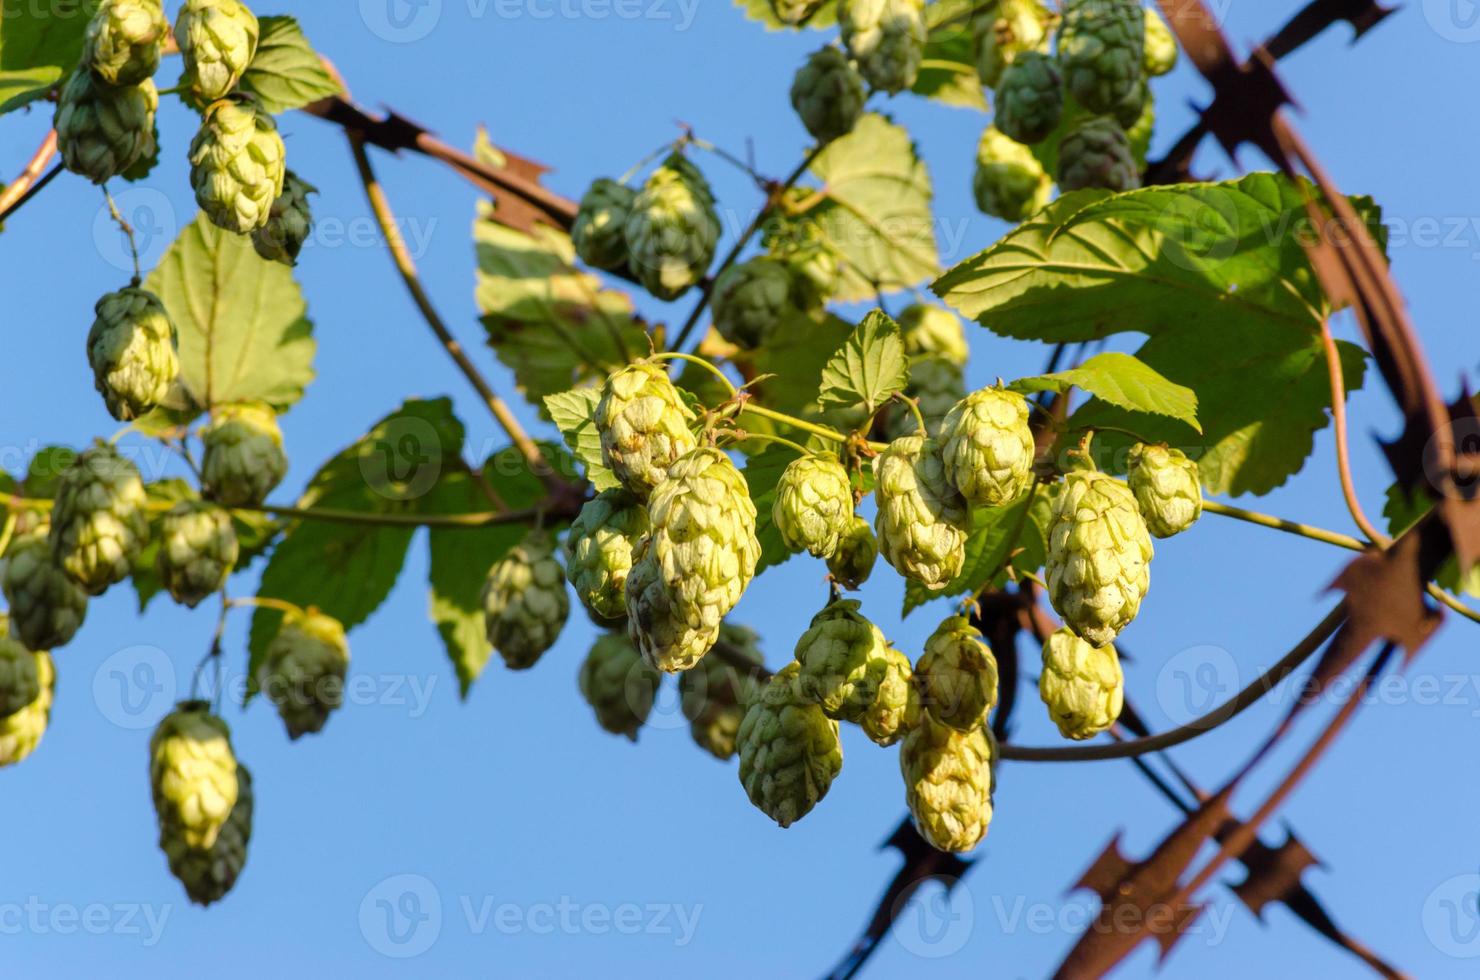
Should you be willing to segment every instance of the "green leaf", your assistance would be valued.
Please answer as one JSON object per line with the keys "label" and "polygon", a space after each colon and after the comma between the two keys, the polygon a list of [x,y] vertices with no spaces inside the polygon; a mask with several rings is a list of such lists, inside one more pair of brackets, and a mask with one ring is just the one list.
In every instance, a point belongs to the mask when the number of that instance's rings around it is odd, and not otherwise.
{"label": "green leaf", "polygon": [[342,89],[326,69],[321,58],[309,43],[296,19],[289,16],[264,16],[259,19],[260,37],[256,53],[242,78],[242,87],[258,96],[269,113],[280,114],[341,93]]}
{"label": "green leaf", "polygon": [[927,40],[918,76],[912,90],[914,94],[926,97],[950,106],[984,110],[989,107],[975,66],[974,47],[969,26],[969,16],[974,5],[973,0],[939,0],[926,7]]}
{"label": "green leaf", "polygon": [[[1388,532],[1393,538],[1404,532],[1432,509],[1434,500],[1420,491],[1411,491],[1396,482],[1387,489],[1383,514],[1388,524]],[[1441,565],[1435,580],[1440,587],[1452,593],[1463,593],[1472,596],[1480,596],[1480,563],[1473,565],[1467,575],[1461,576],[1457,559],[1453,555]]]}
{"label": "green leaf", "polygon": [[743,471],[757,514],[756,534],[761,546],[761,555],[756,568],[757,575],[766,569],[784,563],[793,555],[784,543],[772,517],[776,496],[776,487],[785,469],[797,456],[795,451],[783,445],[772,443],[763,450],[749,457]]}
{"label": "green leaf", "polygon": [[[734,0],[735,5],[743,9],[748,18],[761,22],[769,30],[792,30],[791,26],[782,23],[777,17],[771,4],[771,0]],[[803,26],[814,29],[823,29],[835,26],[837,22],[835,3],[828,2],[820,5],[819,9]]]}
{"label": "green leaf", "polygon": [[[996,508],[977,508],[972,511],[973,529],[965,545],[966,556],[962,571],[943,590],[931,591],[912,579],[907,581],[902,615],[907,615],[915,609],[934,599],[975,594],[992,582],[1003,583],[1010,549],[1023,548],[1026,555],[1034,546],[1036,529],[1032,511],[1024,513],[1030,506],[1040,510],[1044,504],[1037,499],[1044,496],[1041,490],[1032,496],[1025,494],[1014,502]],[[1041,534],[1036,550],[1041,554]]]}
{"label": "green leaf", "polygon": [[0,114],[18,109],[42,98],[76,66],[81,54],[85,28],[101,0],[46,0],[46,2],[6,2],[0,10]]}
{"label": "green leaf", "polygon": [[179,378],[164,406],[173,423],[218,404],[261,399],[281,412],[298,401],[314,375],[312,364],[316,348],[303,297],[289,267],[260,259],[247,238],[222,231],[201,215],[181,233],[144,285],[160,297],[178,330],[181,371]]}
{"label": "green leaf", "polygon": [[[750,361],[757,375],[772,375],[755,386],[761,404],[779,411],[811,420],[817,415],[822,369],[840,350],[855,330],[855,325],[834,315],[826,315],[820,323],[798,312],[783,321],[765,345],[750,355]],[[763,431],[756,417],[746,415],[745,426],[754,431]]]}
{"label": "green leaf", "polygon": [[904,390],[909,378],[909,365],[899,325],[883,311],[876,310],[869,313],[822,370],[819,402],[824,408],[862,406],[867,415],[871,415],[895,394]]}
{"label": "green leaf", "polygon": [[591,386],[546,396],[544,402],[547,411],[555,425],[559,428],[567,446],[579,462],[584,465],[586,477],[598,491],[612,488],[621,485],[614,474],[605,464],[600,442],[600,436],[594,421],[595,408],[601,397],[600,391]]}
{"label": "green leaf", "polygon": [[1106,352],[1090,358],[1075,368],[1051,374],[1022,379],[1011,384],[1009,388],[1024,394],[1052,390],[1063,392],[1072,387],[1078,387],[1110,404],[1129,411],[1157,414],[1180,420],[1197,431],[1201,431],[1197,418],[1197,395],[1190,389],[1170,381],[1135,357],[1117,352]]}
{"label": "green leaf", "polygon": [[77,450],[64,446],[48,446],[40,449],[31,457],[23,483],[26,496],[33,498],[54,499],[58,480],[62,473],[72,465],[78,454]]}

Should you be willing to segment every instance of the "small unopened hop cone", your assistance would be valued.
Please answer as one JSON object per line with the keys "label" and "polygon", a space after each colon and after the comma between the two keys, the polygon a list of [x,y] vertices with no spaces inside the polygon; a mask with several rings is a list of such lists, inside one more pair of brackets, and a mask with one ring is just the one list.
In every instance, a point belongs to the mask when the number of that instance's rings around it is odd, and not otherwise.
{"label": "small unopened hop cone", "polygon": [[599,637],[592,646],[580,670],[578,680],[581,693],[591,707],[600,726],[612,734],[622,735],[635,742],[639,731],[651,711],[662,676],[645,663],[628,638],[624,634],[608,633]]}
{"label": "small unopened hop cone", "polygon": [[283,446],[283,439],[274,410],[263,402],[231,403],[214,408],[209,422],[202,428],[200,436],[204,449],[201,464],[201,488],[203,496],[225,507],[259,506],[287,473],[288,462]]}
{"label": "small unopened hop cone", "polygon": [[888,644],[881,631],[860,613],[861,605],[857,600],[836,600],[819,612],[798,641],[794,655],[800,667],[799,688],[803,695],[819,704],[828,718],[859,724],[872,741],[887,747],[899,738],[908,706],[911,671],[907,658]]}
{"label": "small unopened hop cone", "polygon": [[1096,647],[1077,636],[1072,630],[1061,628],[1051,635],[1043,648],[1039,690],[1040,696],[1063,737],[1075,740],[1089,739],[1111,727],[1117,720],[1123,707],[1124,680],[1117,653],[1113,645]]}
{"label": "small unopened hop cone", "polygon": [[916,666],[916,680],[923,704],[932,719],[938,723],[963,732],[983,727],[998,697],[998,669],[995,657],[977,629],[962,615],[947,618],[926,642],[925,651]]}
{"label": "small unopened hop cone", "polygon": [[1179,450],[1159,445],[1138,444],[1132,448],[1129,460],[1129,483],[1150,532],[1157,538],[1168,538],[1185,531],[1198,521],[1203,511],[1203,502],[1198,465]]}
{"label": "small unopened hop cone", "polygon": [[564,572],[555,556],[553,535],[543,530],[535,530],[490,569],[482,594],[487,639],[511,670],[528,670],[553,646],[568,619],[569,607]]}
{"label": "small unopened hop cone", "polygon": [[71,641],[85,619],[88,605],[88,593],[73,581],[55,561],[49,539],[50,523],[41,519],[23,533],[17,535],[6,552],[0,579],[10,611],[11,630],[31,650],[53,650],[64,646]]}
{"label": "small unopened hop cone", "polygon": [[564,544],[567,577],[578,598],[594,620],[604,626],[618,626],[626,622],[625,585],[633,564],[636,546],[649,529],[648,513],[642,503],[624,489],[615,488],[599,493],[584,505],[569,531]]}
{"label": "small unopened hop cone", "polygon": [[8,619],[0,618],[0,629],[5,629],[0,644],[0,659],[5,663],[0,669],[0,706],[11,709],[8,713],[0,714],[0,768],[15,765],[27,758],[39,745],[46,731],[54,698],[55,678],[54,664],[49,652],[42,650],[27,650],[10,631]]}
{"label": "small unopened hop cone", "polygon": [[278,632],[269,645],[257,675],[258,686],[276,706],[290,738],[296,740],[305,734],[320,733],[333,712],[342,705],[344,687],[350,660],[350,653],[344,629],[338,620],[311,609],[285,613]]}
{"label": "small unopened hop cone", "polygon": [[838,723],[828,718],[818,705],[806,699],[798,690],[799,664],[794,661],[770,679],[751,700],[738,734],[740,781],[752,803],[784,829],[808,814],[825,795],[842,767],[842,750],[838,735]]}
{"label": "small unopened hop cone", "polygon": [[238,799],[239,788],[237,764],[226,723],[211,712],[209,704],[202,701],[182,702],[161,721],[150,740],[150,779],[162,846],[168,855],[173,846],[206,849],[212,847]]}
{"label": "small unopened hop cone", "polygon": [[165,514],[160,526],[159,550],[156,567],[162,583],[175,601],[192,608],[222,588],[234,568],[239,555],[239,543],[230,514],[220,507],[201,501],[182,501]]}

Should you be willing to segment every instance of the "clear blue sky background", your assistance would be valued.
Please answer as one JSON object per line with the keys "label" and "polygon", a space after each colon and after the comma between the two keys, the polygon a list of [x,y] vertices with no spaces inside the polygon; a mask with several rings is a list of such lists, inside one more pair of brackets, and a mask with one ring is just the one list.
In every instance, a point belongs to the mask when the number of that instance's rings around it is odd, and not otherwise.
{"label": "clear blue sky background", "polygon": [[[426,612],[424,547],[417,546],[390,601],[352,636],[353,669],[378,695],[340,711],[323,736],[290,744],[269,705],[228,709],[239,754],[256,772],[258,805],[250,862],[233,895],[208,912],[188,905],[157,849],[145,769],[148,728],[166,709],[166,694],[120,685],[142,663],[171,691],[207,648],[215,611],[188,614],[159,601],[142,620],[126,587],[93,604],[85,630],[58,658],[60,685],[51,731],[32,760],[2,774],[0,948],[7,976],[229,977],[816,976],[851,942],[898,859],[875,848],[905,812],[895,753],[845,732],[846,767],[823,805],[786,833],[747,804],[734,773],[692,746],[669,696],[637,746],[599,731],[576,690],[575,673],[593,632],[580,615],[535,671],[515,676],[493,666],[464,705]],[[576,197],[592,177],[621,172],[688,120],[704,137],[741,152],[751,139],[762,171],[784,174],[805,146],[785,98],[795,66],[819,38],[769,35],[721,0],[597,4],[515,3],[431,0],[398,36],[381,0],[293,6],[312,40],[338,64],[362,103],[392,105],[462,146],[485,121],[496,141],[556,166],[550,186]],[[1339,922],[1419,977],[1470,976],[1480,955],[1477,720],[1476,627],[1451,620],[1401,681],[1370,707],[1281,813],[1327,866],[1307,876]],[[1441,4],[1415,1],[1353,49],[1343,26],[1290,60],[1283,72],[1306,109],[1301,128],[1344,190],[1375,195],[1394,224],[1393,262],[1447,392],[1475,367],[1474,316],[1480,213],[1472,172],[1480,141],[1472,113],[1480,30]],[[1139,856],[1174,825],[1175,814],[1125,762],[1002,767],[993,831],[952,908],[934,891],[879,952],[870,976],[1041,977],[1072,944],[1089,900],[1065,890],[1115,833]],[[287,501],[320,463],[407,396],[452,394],[475,447],[502,441],[428,336],[374,237],[339,130],[294,114],[282,120],[293,166],[323,190],[315,205],[322,232],[300,267],[319,345],[318,382],[283,422],[294,469],[278,496]],[[1320,592],[1347,557],[1322,546],[1210,517],[1193,534],[1159,545],[1151,594],[1126,641],[1139,658],[1128,670],[1129,691],[1158,728],[1196,712],[1208,678],[1229,690],[1275,660],[1327,605]],[[56,182],[0,235],[9,356],[0,361],[0,445],[13,472],[39,444],[81,442],[114,429],[92,391],[82,346],[95,298],[125,279],[93,188],[70,176]],[[504,391],[510,382],[483,349],[473,300],[472,189],[425,161],[376,160],[438,304]],[[1262,924],[1216,886],[1209,926],[1172,954],[1167,976],[1367,975],[1277,907]],[[1005,228],[973,211],[968,188],[981,116],[905,98],[889,108],[915,133],[935,180],[947,264],[987,247]],[[763,632],[769,663],[780,666],[824,595],[821,564],[799,559],[757,581],[736,614]],[[153,207],[166,234],[151,244],[151,262],[193,210],[183,160],[192,120],[174,101],[162,116],[166,161],[131,205]],[[1347,531],[1328,433],[1302,478],[1256,506]],[[1175,754],[1207,786],[1231,770],[1289,701],[1280,697]],[[1396,431],[1385,395],[1355,396],[1356,474],[1369,510],[1378,511],[1389,476],[1369,437]],[[882,571],[865,592],[867,610],[905,651],[917,651],[941,609],[898,621],[902,582]],[[1044,352],[972,330],[974,383],[1036,372]],[[1182,129],[1204,87],[1186,67],[1158,83],[1160,148]],[[1222,3],[1235,42],[1264,37],[1294,4]],[[17,169],[48,124],[41,113],[0,121],[5,171]],[[722,162],[706,161],[723,201],[743,216],[756,204],[753,190]],[[412,942],[391,942],[381,901],[405,911],[405,881],[431,919],[398,921]],[[1027,689],[1017,737],[1039,744],[1054,736]],[[1235,801],[1246,814],[1293,757],[1285,751]],[[244,670],[244,618],[228,632],[231,670]],[[1205,174],[1235,172],[1211,147],[1199,160]],[[1142,948],[1121,975],[1148,975],[1154,951]],[[653,318],[679,319],[686,310],[643,302]],[[1307,722],[1290,749],[1314,736]]]}

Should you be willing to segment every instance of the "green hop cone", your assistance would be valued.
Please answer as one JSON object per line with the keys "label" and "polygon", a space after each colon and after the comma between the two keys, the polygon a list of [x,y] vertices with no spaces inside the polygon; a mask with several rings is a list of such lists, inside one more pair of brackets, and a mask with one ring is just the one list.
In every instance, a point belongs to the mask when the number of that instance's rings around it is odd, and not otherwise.
{"label": "green hop cone", "polygon": [[270,406],[263,403],[250,402],[224,405],[214,408],[210,420],[200,433],[203,446],[201,466],[201,490],[205,497],[228,508],[260,505],[286,474],[288,464],[276,415]]}
{"label": "green hop cone", "polygon": [[237,85],[256,53],[259,37],[259,24],[254,14],[240,0],[186,0],[177,16],[174,33],[186,68],[184,80],[201,102],[209,102],[224,97]]}
{"label": "green hop cone", "polygon": [[223,720],[211,713],[207,702],[187,700],[161,721],[150,740],[150,784],[159,825],[161,843],[167,854],[176,846],[207,850],[215,844],[239,797],[238,767],[230,740],[230,730]]}
{"label": "green hop cone", "polygon": [[169,33],[169,26],[159,0],[103,0],[85,30],[82,63],[101,81],[114,86],[137,85],[152,77],[159,66],[163,43]]}
{"label": "green hop cone", "polygon": [[[726,622],[721,624],[715,655],[705,657],[693,668],[679,675],[680,708],[690,723],[690,731],[695,742],[718,759],[727,760],[737,752],[737,734],[749,702],[760,685],[763,660],[756,634],[748,628]],[[752,670],[741,669],[728,658],[718,655],[718,649],[722,644],[735,659],[754,665]]]}
{"label": "green hop cone", "polygon": [[0,718],[0,769],[22,762],[38,747],[46,731],[54,698],[55,670],[50,653],[36,650],[32,655],[35,666],[38,692],[33,700],[19,710]]}
{"label": "green hop cone", "polygon": [[1104,117],[1092,117],[1073,128],[1064,137],[1059,147],[1058,182],[1064,192],[1093,187],[1119,192],[1140,187],[1140,175],[1127,135],[1115,120]]}
{"label": "green hop cone", "polygon": [[52,518],[50,541],[54,560],[75,583],[92,595],[102,594],[108,587],[127,578],[132,570],[131,559],[145,547],[149,532],[146,510],[146,492],[137,468],[109,445],[99,442],[78,455],[70,467],[60,475]]}
{"label": "green hop cone", "polygon": [[843,763],[837,722],[827,717],[819,706],[805,699],[797,691],[800,664],[793,661],[768,681],[750,701],[738,733],[739,779],[752,803],[784,829],[807,814],[825,796]]}
{"label": "green hop cone", "polygon": [[777,18],[784,25],[795,27],[801,27],[826,5],[827,0],[770,0],[770,6]]}
{"label": "green hop cone", "polygon": [[1145,73],[1150,76],[1159,76],[1169,73],[1175,66],[1179,54],[1177,41],[1169,26],[1154,8],[1148,6],[1145,10],[1145,27],[1143,67]]}
{"label": "green hop cone", "polygon": [[598,494],[585,504],[570,530],[565,542],[566,574],[578,598],[595,620],[605,625],[617,625],[626,619],[625,583],[632,566],[637,543],[649,530],[647,511],[640,501],[623,489],[611,489]]}
{"label": "green hop cone", "polygon": [[1063,21],[1058,37],[1058,58],[1067,90],[1077,103],[1092,113],[1108,113],[1142,81],[1146,29],[1144,11],[1139,0],[1066,0],[1063,11]]}
{"label": "green hop cone", "polygon": [[824,307],[836,292],[841,282],[842,264],[819,221],[805,218],[787,220],[787,207],[804,207],[803,202],[816,192],[807,189],[793,188],[783,194],[782,205],[777,209],[778,219],[766,222],[763,233],[763,242],[768,255],[786,264],[793,274],[794,299],[803,309],[814,310]]}
{"label": "green hop cone", "polygon": [[971,504],[988,507],[1002,506],[1020,497],[1032,485],[1035,440],[1028,423],[1030,406],[1022,395],[1002,388],[988,387],[972,393],[953,407],[941,425],[940,440],[947,479]]}
{"label": "green hop cone", "polygon": [[836,457],[829,455],[810,455],[797,458],[788,465],[778,482],[772,517],[784,543],[793,553],[805,550],[817,558],[830,558],[837,550],[840,539],[851,527],[854,515],[854,495],[848,472]]}
{"label": "green hop cone", "polygon": [[855,600],[835,600],[816,615],[797,643],[795,655],[799,667],[798,692],[818,704],[829,718],[860,724],[872,740],[887,746],[898,738],[907,707],[911,674],[908,660],[890,646],[879,629],[860,613],[861,604]]}
{"label": "green hop cone", "polygon": [[35,702],[41,692],[41,670],[36,655],[23,644],[11,629],[7,616],[0,614],[0,719],[8,718]]}
{"label": "green hop cone", "polygon": [[884,654],[885,664],[876,696],[871,704],[857,722],[864,734],[877,744],[886,747],[900,740],[918,718],[919,710],[918,696],[909,659],[891,645]]}
{"label": "green hop cone", "polygon": [[882,556],[902,575],[934,590],[944,588],[962,569],[970,520],[965,499],[948,483],[936,441],[908,435],[895,440],[874,461],[878,512],[875,525]]}
{"label": "green hop cone", "polygon": [[995,125],[1003,134],[1020,143],[1031,144],[1042,141],[1058,126],[1063,110],[1063,85],[1059,69],[1049,55],[1036,51],[1027,51],[1018,56],[1003,71],[995,92]]}
{"label": "green hop cone", "polygon": [[713,259],[721,230],[710,187],[696,167],[680,154],[675,153],[649,177],[643,189],[634,200],[624,229],[630,268],[647,291],[660,300],[672,301],[702,280]]}
{"label": "green hop cone", "polygon": [[85,619],[89,595],[65,573],[54,560],[49,538],[49,524],[43,524],[15,538],[7,551],[0,581],[9,609],[11,630],[30,650],[54,650],[69,643]]}
{"label": "green hop cone", "polygon": [[348,670],[350,654],[344,628],[339,621],[311,608],[305,611],[285,613],[277,634],[268,646],[257,673],[257,686],[276,707],[291,739],[321,731],[332,713],[342,705],[344,685]]}
{"label": "green hop cone", "polygon": [[905,308],[898,320],[907,354],[912,357],[940,355],[954,365],[964,366],[969,359],[970,352],[960,318],[951,311],[937,305],[918,303]]}
{"label": "green hop cone", "polygon": [[94,373],[95,385],[111,415],[119,421],[131,421],[151,411],[165,398],[179,371],[175,328],[163,304],[156,295],[139,287],[128,287],[103,296],[95,305],[96,317],[87,339],[88,359]]}
{"label": "green hop cone", "polygon": [[556,641],[568,618],[569,607],[564,574],[554,553],[554,539],[547,531],[537,530],[529,533],[520,544],[492,566],[483,587],[482,600],[488,642],[500,653],[510,670],[530,669]]}
{"label": "green hop cone", "polygon": [[1158,538],[1168,538],[1188,529],[1200,518],[1203,508],[1203,500],[1197,463],[1186,456],[1182,451],[1161,445],[1136,444],[1132,449],[1129,458],[1128,481],[1150,533]]}
{"label": "green hop cone", "polygon": [[863,78],[840,49],[828,46],[813,53],[797,72],[790,93],[791,103],[809,134],[820,144],[826,144],[850,133],[862,115],[867,94]]}
{"label": "green hop cone", "polygon": [[834,581],[844,589],[857,591],[870,577],[878,555],[878,542],[871,526],[865,518],[855,515],[850,520],[848,527],[840,534],[836,550],[827,560],[827,566]]}
{"label": "green hop cone", "polygon": [[757,257],[726,269],[716,280],[711,300],[714,326],[726,340],[743,349],[751,350],[761,346],[767,341],[782,318],[792,305],[791,300],[794,290],[792,273],[786,264],[771,258]]}
{"label": "green hop cone", "polygon": [[1112,109],[1110,116],[1127,132],[1127,141],[1131,140],[1128,132],[1139,123],[1151,98],[1149,86],[1143,81]]}
{"label": "green hop cone", "polygon": [[638,363],[623,367],[608,378],[594,413],[594,420],[599,432],[604,462],[628,490],[640,500],[647,500],[655,487],[666,477],[669,467],[679,458],[696,447],[697,443],[689,427],[695,418],[660,364]]}
{"label": "green hop cone", "polygon": [[914,86],[923,56],[926,39],[922,0],[840,0],[838,11],[842,42],[872,88],[894,94]]}
{"label": "green hop cone", "polygon": [[1094,646],[1066,628],[1060,628],[1051,635],[1042,650],[1042,669],[1039,686],[1040,696],[1063,737],[1076,740],[1089,739],[1111,727],[1122,711],[1124,679],[1114,645]]}
{"label": "green hop cone", "polygon": [[720,629],[681,609],[674,594],[665,584],[661,566],[653,556],[650,538],[644,538],[639,544],[626,585],[626,602],[628,617],[628,635],[647,663],[665,672],[687,671],[695,667],[719,639]]}
{"label": "green hop cone", "polygon": [[238,96],[213,102],[203,113],[201,126],[190,144],[191,182],[198,205],[214,224],[226,231],[244,235],[268,225],[274,204],[284,192],[286,150],[273,117],[248,96]]}
{"label": "green hop cone", "polygon": [[650,713],[661,678],[660,674],[647,665],[625,635],[609,633],[597,638],[581,667],[578,680],[581,693],[594,712],[598,723],[604,730],[636,741],[638,732]]}
{"label": "green hop cone", "polygon": [[976,70],[982,85],[994,89],[999,83],[1003,70],[1020,54],[1030,51],[1041,51],[1046,47],[1055,17],[1052,11],[1037,0],[999,0],[972,16],[971,25]]}
{"label": "green hop cone", "polygon": [[170,871],[183,885],[191,901],[202,906],[208,906],[224,898],[231,890],[245,865],[252,828],[254,797],[250,773],[245,765],[237,763],[237,798],[211,847],[201,848],[189,846],[178,835],[161,832],[160,845],[166,855]]}
{"label": "green hop cone", "polygon": [[610,270],[619,269],[628,263],[628,254],[625,227],[637,194],[635,190],[608,178],[599,178],[593,182],[581,200],[571,234],[576,252],[583,261],[596,268]]}
{"label": "green hop cone", "polygon": [[980,633],[964,615],[945,619],[926,642],[925,651],[915,668],[916,681],[920,686],[923,705],[936,723],[964,732],[982,727],[998,697],[998,669],[995,657]]}
{"label": "green hop cone", "polygon": [[978,147],[973,183],[973,193],[977,206],[983,213],[1015,223],[1024,221],[1047,204],[1052,194],[1052,182],[1038,160],[1026,146],[1006,136],[994,126],[988,126],[984,131]]}
{"label": "green hop cone", "polygon": [[1110,477],[1092,470],[1069,473],[1055,501],[1048,531],[1048,553],[1045,568],[1051,603],[1069,628],[1095,646],[1108,645],[1133,620],[1148,589],[1153,546],[1147,528],[1131,489]]}
{"label": "green hop cone", "polygon": [[200,501],[182,501],[170,509],[161,521],[159,547],[156,566],[162,583],[175,601],[192,608],[223,587],[236,564],[239,554],[238,539],[229,513],[216,505]]}
{"label": "green hop cone", "polygon": [[309,195],[317,193],[317,188],[298,177],[291,169],[284,172],[283,188],[270,207],[266,223],[252,232],[253,247],[264,260],[278,262],[291,267],[295,266],[303,246],[311,235],[313,223]]}
{"label": "green hop cone", "polygon": [[149,157],[155,150],[154,123],[158,100],[157,90],[152,80],[147,79],[135,85],[113,86],[101,81],[87,70],[74,72],[62,89],[54,119],[58,148],[65,168],[86,177],[96,184],[102,184],[126,171],[140,160]]}
{"label": "green hop cone", "polygon": [[930,845],[945,852],[970,852],[987,834],[993,814],[994,764],[995,753],[989,733],[981,727],[965,733],[934,722],[927,716],[922,716],[905,737],[900,753],[900,766],[906,788],[907,802],[917,830]]}

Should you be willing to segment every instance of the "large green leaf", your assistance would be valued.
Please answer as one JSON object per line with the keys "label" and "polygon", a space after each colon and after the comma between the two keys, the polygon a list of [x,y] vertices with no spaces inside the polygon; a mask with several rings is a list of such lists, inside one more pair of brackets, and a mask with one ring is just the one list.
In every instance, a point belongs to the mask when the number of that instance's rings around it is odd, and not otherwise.
{"label": "large green leaf", "polygon": [[41,98],[76,65],[80,57],[86,24],[102,0],[45,0],[41,2],[19,2],[8,0],[0,5],[0,114],[15,110]]}
{"label": "large green leaf", "polygon": [[258,96],[269,113],[279,114],[340,93],[342,89],[325,68],[322,60],[305,37],[297,20],[288,16],[265,16],[260,18],[260,39],[256,53],[242,79],[242,87]]}
{"label": "large green leaf", "polygon": [[870,312],[823,368],[818,402],[823,407],[861,407],[870,416],[895,394],[904,390],[909,378],[909,365],[899,325],[882,310]]}
{"label": "large green leaf", "polygon": [[1051,390],[1061,392],[1076,387],[1112,405],[1129,411],[1157,414],[1179,420],[1195,430],[1201,431],[1197,419],[1197,396],[1191,389],[1170,381],[1135,357],[1117,352],[1106,352],[1090,358],[1077,367],[1051,374],[1020,379],[1008,387],[1025,394]]}
{"label": "large green leaf", "polygon": [[586,478],[598,491],[613,488],[620,485],[615,475],[605,464],[600,442],[600,436],[594,421],[595,408],[600,399],[600,392],[593,386],[545,396],[544,405],[553,422],[561,432],[567,446],[579,462],[584,466]]}
{"label": "large green leaf", "polygon": [[913,93],[933,99],[947,105],[984,110],[988,107],[983,88],[975,67],[974,48],[969,25],[969,13],[975,4],[974,0],[940,0],[926,7],[927,41]]}

